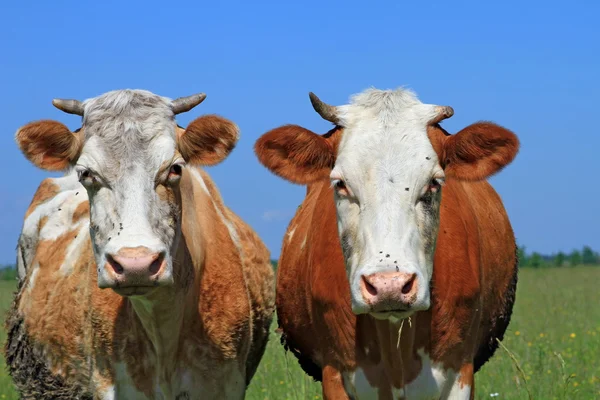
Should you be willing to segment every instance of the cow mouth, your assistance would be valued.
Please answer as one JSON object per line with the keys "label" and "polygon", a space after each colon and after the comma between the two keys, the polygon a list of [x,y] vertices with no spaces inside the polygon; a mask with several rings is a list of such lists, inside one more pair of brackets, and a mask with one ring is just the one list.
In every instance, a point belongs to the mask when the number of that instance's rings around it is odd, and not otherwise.
{"label": "cow mouth", "polygon": [[119,287],[113,288],[113,291],[120,295],[124,297],[137,296],[143,296],[147,295],[155,289],[156,289],[156,286],[133,286],[125,287],[121,286]]}
{"label": "cow mouth", "polygon": [[401,320],[407,318],[415,312],[405,309],[398,309],[396,310],[389,310],[373,312],[368,313],[376,319],[381,320]]}

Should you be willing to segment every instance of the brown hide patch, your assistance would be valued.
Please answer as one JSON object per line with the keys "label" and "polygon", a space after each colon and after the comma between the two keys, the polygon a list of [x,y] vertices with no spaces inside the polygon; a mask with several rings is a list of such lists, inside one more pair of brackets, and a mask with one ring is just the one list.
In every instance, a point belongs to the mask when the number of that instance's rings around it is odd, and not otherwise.
{"label": "brown hide patch", "polygon": [[41,217],[38,223],[38,232],[41,231],[46,224],[48,222],[49,218],[46,214],[45,216]]}
{"label": "brown hide patch", "polygon": [[231,237],[227,228],[216,211],[215,206],[223,213],[223,204],[219,193],[211,180],[205,172],[201,171],[202,178],[209,191],[214,207],[207,201],[205,210],[196,209],[196,218],[201,226],[211,226],[210,233],[205,239],[207,243],[207,249],[200,287],[201,294],[200,311],[205,327],[225,358],[233,358],[246,347],[245,338],[245,333],[250,330],[250,318],[249,297],[244,278],[241,255]]}
{"label": "brown hide patch", "polygon": [[25,219],[40,205],[44,203],[58,194],[60,190],[59,186],[55,184],[52,178],[45,178],[42,182],[38,188],[25,214]]}
{"label": "brown hide patch", "polygon": [[264,353],[269,335],[269,329],[273,318],[275,297],[274,272],[270,260],[270,252],[253,229],[227,208],[225,208],[225,215],[235,226],[241,244],[244,257],[243,263],[244,273],[249,294],[252,313],[253,332],[251,348],[247,363],[247,384],[254,374]]}
{"label": "brown hide patch", "polygon": [[472,388],[473,388],[474,380],[474,371],[473,364],[465,364],[460,370],[460,376],[458,382],[460,386],[461,390],[466,385],[467,385]]}
{"label": "brown hide patch", "polygon": [[18,130],[16,134],[16,140],[25,157],[38,167],[44,169],[54,171],[60,171],[65,169],[78,157],[82,147],[82,132],[73,133],[63,124],[59,122],[50,120],[42,120],[27,124]]}
{"label": "brown hide patch", "polygon": [[[88,319],[85,305],[89,299],[90,280],[84,278],[86,272],[90,269],[95,275],[95,268],[87,262],[91,256],[91,244],[88,240],[86,247],[82,249],[83,256],[77,260],[74,273],[79,279],[74,279],[70,276],[62,276],[58,270],[65,259],[67,247],[74,238],[76,231],[72,230],[65,233],[54,240],[45,240],[39,242],[33,264],[37,265],[35,279],[32,283],[29,271],[28,284],[24,290],[20,304],[20,313],[24,315],[28,334],[41,349],[51,347],[53,351],[48,353],[48,357],[53,373],[62,377],[68,381],[73,380],[80,374],[79,369],[85,367],[86,361],[82,347],[86,345],[79,340],[84,336],[83,330],[86,325],[82,323]],[[72,297],[74,292],[84,300],[83,304],[64,301]]]}
{"label": "brown hide patch", "polygon": [[89,217],[90,210],[89,201],[82,201],[75,209],[72,216],[72,222],[75,223],[79,222],[82,218]]}

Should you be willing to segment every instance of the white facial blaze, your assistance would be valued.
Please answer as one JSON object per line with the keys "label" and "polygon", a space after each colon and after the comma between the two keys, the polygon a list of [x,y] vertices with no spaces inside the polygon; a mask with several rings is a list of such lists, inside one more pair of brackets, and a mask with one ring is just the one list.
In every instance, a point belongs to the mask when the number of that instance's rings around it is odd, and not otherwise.
{"label": "white facial blaze", "polygon": [[429,282],[431,278],[434,245],[437,234],[439,206],[439,193],[430,198],[431,202],[421,201],[434,177],[443,179],[443,173],[436,154],[427,135],[427,126],[437,113],[435,106],[423,104],[411,92],[404,90],[389,91],[369,90],[354,97],[350,105],[338,107],[344,131],[338,152],[336,163],[331,175],[333,183],[342,180],[347,190],[336,191],[336,201],[339,232],[346,261],[350,284],[353,309],[358,313],[369,312],[370,308],[361,294],[360,284],[362,277],[380,273],[398,273],[415,274],[419,289],[411,311],[429,308]]}
{"label": "white facial blaze", "polygon": [[124,91],[108,92],[97,98],[86,100],[83,125],[85,144],[75,167],[89,195],[91,220],[90,233],[98,269],[98,282],[101,287],[110,287],[112,281],[110,268],[102,267],[123,251],[138,251],[164,258],[165,266],[161,273],[161,282],[169,282],[173,277],[172,252],[176,247],[178,238],[177,215],[178,205],[164,192],[162,198],[157,191],[159,186],[166,188],[170,185],[167,181],[170,165],[184,161],[176,159],[176,128],[170,100],[144,91]]}

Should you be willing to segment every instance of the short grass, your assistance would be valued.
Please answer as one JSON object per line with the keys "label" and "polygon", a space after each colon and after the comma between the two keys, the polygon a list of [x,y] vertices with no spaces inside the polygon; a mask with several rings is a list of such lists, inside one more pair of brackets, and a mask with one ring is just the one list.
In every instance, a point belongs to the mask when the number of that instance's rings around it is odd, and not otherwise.
{"label": "short grass", "polygon": [[[498,349],[495,356],[476,376],[476,399],[600,399],[600,271],[599,267],[578,267],[569,268],[532,270],[526,269],[520,271],[517,298],[512,320],[503,343],[505,348]],[[259,369],[249,388],[247,398],[251,400],[308,399],[321,399],[320,384],[314,382],[303,373],[293,355],[284,352],[273,326],[271,340]],[[18,399],[5,369],[4,362],[0,358],[0,399]],[[14,284],[0,281],[0,313],[4,314],[11,302]],[[4,342],[6,335],[0,329],[0,340]]]}

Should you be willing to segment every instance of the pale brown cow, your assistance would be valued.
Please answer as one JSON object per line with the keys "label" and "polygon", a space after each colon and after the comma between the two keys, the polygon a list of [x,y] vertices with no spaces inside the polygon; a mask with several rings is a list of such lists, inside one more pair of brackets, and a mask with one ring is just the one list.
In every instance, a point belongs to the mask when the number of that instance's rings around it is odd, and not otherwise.
{"label": "pale brown cow", "polygon": [[64,111],[84,116],[81,130],[73,132],[57,121],[37,121],[24,126],[17,133],[17,141],[25,156],[36,166],[49,170],[68,170],[64,177],[43,180],[26,214],[18,246],[19,288],[7,323],[8,337],[5,352],[10,372],[23,398],[70,399],[241,399],[263,355],[274,310],[274,278],[268,251],[255,232],[226,206],[212,180],[199,166],[216,164],[226,158],[238,140],[238,128],[234,123],[216,115],[200,116],[184,129],[177,126],[174,117],[202,102],[204,94],[172,100],[141,90],[113,91],[84,102],[56,100],[55,105]]}
{"label": "pale brown cow", "polygon": [[422,104],[410,90],[368,90],[354,96],[350,104],[333,108],[310,93],[315,111],[336,126],[323,136],[296,125],[281,126],[261,136],[254,148],[261,163],[281,177],[295,183],[308,185],[306,197],[287,229],[278,268],[276,306],[283,344],[294,352],[306,373],[321,381],[325,399],[474,399],[474,373],[492,356],[507,327],[513,307],[517,277],[516,240],[500,198],[485,179],[513,161],[520,143],[512,132],[490,122],[478,122],[450,136],[438,123],[453,114],[453,108]]}

